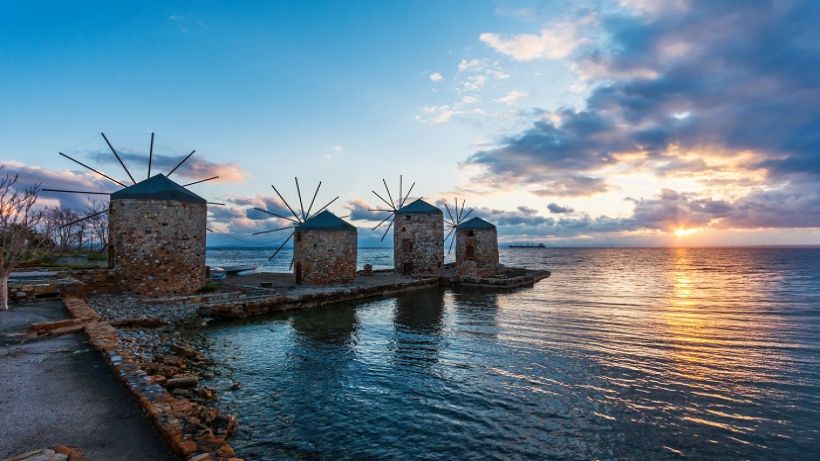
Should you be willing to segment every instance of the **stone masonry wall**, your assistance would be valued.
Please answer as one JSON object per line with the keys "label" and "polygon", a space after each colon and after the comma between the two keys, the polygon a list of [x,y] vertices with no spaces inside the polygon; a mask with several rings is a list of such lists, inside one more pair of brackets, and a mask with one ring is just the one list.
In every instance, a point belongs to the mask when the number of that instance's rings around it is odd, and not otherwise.
{"label": "stone masonry wall", "polygon": [[[465,261],[474,261],[477,273],[476,276],[488,276],[494,274],[499,260],[499,253],[496,229],[457,229],[456,234],[456,262],[457,266],[465,265]],[[468,255],[468,246],[472,246],[473,250],[472,255]]]}
{"label": "stone masonry wall", "polygon": [[299,267],[301,271],[301,283],[311,285],[317,285],[353,282],[356,274],[357,254],[357,232],[352,230],[305,230],[296,232],[294,246],[294,276]]}
{"label": "stone masonry wall", "polygon": [[205,203],[189,203],[173,201],[121,199],[111,200],[109,223],[109,259],[119,290],[141,294],[180,294],[194,292],[204,284],[206,279],[205,260],[206,207]]}
{"label": "stone masonry wall", "polygon": [[395,270],[400,273],[406,273],[408,268],[410,273],[438,273],[442,267],[444,259],[443,236],[443,214],[396,214],[394,226],[394,260]]}

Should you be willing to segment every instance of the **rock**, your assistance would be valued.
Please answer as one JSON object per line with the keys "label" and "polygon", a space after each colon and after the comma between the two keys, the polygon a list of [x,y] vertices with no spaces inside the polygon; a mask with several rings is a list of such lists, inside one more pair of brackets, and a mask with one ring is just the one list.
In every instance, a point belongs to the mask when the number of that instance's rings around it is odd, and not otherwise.
{"label": "rock", "polygon": [[178,449],[182,452],[183,456],[187,457],[193,454],[197,449],[196,443],[191,440],[184,440],[178,444]]}
{"label": "rock", "polygon": [[192,388],[197,386],[198,382],[198,376],[179,376],[167,380],[165,384],[165,388]]}
{"label": "rock", "polygon": [[230,457],[234,455],[234,450],[231,446],[226,443],[226,444],[221,445],[217,450],[217,454],[220,456],[225,457]]}
{"label": "rock", "polygon": [[68,456],[62,453],[58,453],[51,449],[39,449],[9,458],[7,458],[3,461],[68,461]]}
{"label": "rock", "polygon": [[202,353],[188,346],[179,344],[175,344],[173,347],[174,351],[181,356],[194,360],[199,361],[204,361],[205,357]]}
{"label": "rock", "polygon": [[85,458],[81,451],[78,447],[65,445],[60,445],[53,448],[55,452],[62,454],[67,456],[68,461],[85,461]]}
{"label": "rock", "polygon": [[190,389],[186,389],[179,388],[171,390],[174,396],[181,397],[188,399],[193,397],[193,393]]}
{"label": "rock", "polygon": [[215,389],[209,387],[205,387],[197,390],[197,394],[202,398],[208,400],[215,400],[217,397],[217,393]]}
{"label": "rock", "polygon": [[166,365],[175,367],[180,368],[185,368],[185,362],[181,357],[170,355],[167,356],[162,356],[158,358],[160,358],[160,362]]}
{"label": "rock", "polygon": [[202,454],[197,454],[192,456],[187,460],[189,461],[211,461],[213,460],[212,456],[208,453],[200,453]]}
{"label": "rock", "polygon": [[231,415],[226,416],[224,415],[217,415],[210,424],[212,428],[216,434],[223,435],[224,437],[228,437],[233,434],[238,426],[238,422],[235,416]]}

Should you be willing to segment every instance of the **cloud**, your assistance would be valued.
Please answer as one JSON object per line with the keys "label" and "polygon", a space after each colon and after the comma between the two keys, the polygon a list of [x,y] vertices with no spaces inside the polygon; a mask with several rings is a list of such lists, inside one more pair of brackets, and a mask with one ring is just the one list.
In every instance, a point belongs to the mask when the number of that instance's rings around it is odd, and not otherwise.
{"label": "cloud", "polygon": [[513,105],[517,103],[521,99],[529,95],[525,91],[516,90],[509,91],[503,96],[494,100],[496,102],[509,105]]}
{"label": "cloud", "polygon": [[538,59],[562,59],[568,57],[572,52],[587,40],[579,37],[575,24],[571,22],[557,22],[543,29],[538,35],[532,34],[523,34],[505,37],[495,33],[481,33],[478,39],[496,51],[518,61],[528,61]]}
{"label": "cloud", "polygon": [[378,222],[383,220],[388,216],[388,212],[370,211],[372,209],[379,209],[379,206],[372,206],[362,199],[358,199],[353,201],[348,202],[345,206],[349,211],[349,216],[351,220],[359,220],[374,221]]}
{"label": "cloud", "polygon": [[429,75],[429,79],[434,82],[438,82],[443,80],[444,78],[440,73],[436,72],[433,73]]}
{"label": "cloud", "polygon": [[[553,56],[568,56],[590,94],[580,107],[542,111],[522,131],[502,137],[494,146],[477,151],[468,158],[465,164],[480,167],[482,181],[500,188],[513,184],[547,195],[586,195],[611,189],[604,179],[613,171],[642,171],[663,178],[688,175],[703,186],[700,198],[687,195],[636,200],[636,220],[645,225],[651,216],[677,214],[696,223],[726,226],[801,225],[817,222],[820,211],[807,201],[818,193],[810,184],[820,181],[820,38],[820,9],[811,2],[717,2],[702,0],[675,2],[671,8],[654,8],[652,2],[625,0],[625,10],[601,13],[596,32],[607,37],[599,42],[576,37],[579,29],[563,34],[570,46],[556,46]],[[484,34],[482,41],[517,60],[547,58],[542,34],[505,37]],[[722,181],[721,191],[730,191],[730,201],[702,204]],[[791,208],[779,208],[781,223],[774,220],[777,200],[784,206],[803,205],[804,213],[792,213]]]}
{"label": "cloud", "polygon": [[[195,152],[184,164],[174,171],[173,175],[195,180],[203,179],[215,176],[220,176],[215,182],[243,182],[247,177],[247,173],[233,162],[223,163],[214,163],[199,157]],[[148,164],[148,153],[135,152],[122,149],[118,149],[118,153],[136,179],[136,173],[146,169]],[[172,156],[154,153],[152,161],[152,174],[170,172],[185,156]],[[121,165],[110,151],[94,152],[85,153],[97,163],[114,166],[116,171],[122,171]],[[125,175],[124,170],[121,174]]]}
{"label": "cloud", "polygon": [[428,123],[439,124],[448,122],[455,113],[452,107],[448,105],[443,105],[441,106],[425,106],[423,110],[423,115],[417,115],[416,120],[423,123]]}
{"label": "cloud", "polygon": [[[84,172],[65,170],[53,170],[12,161],[0,161],[0,165],[3,169],[1,174],[9,173],[19,175],[18,185],[25,187],[38,185],[43,188],[98,192],[113,192],[122,188],[120,186],[91,172]],[[46,206],[55,206],[60,204],[73,209],[83,208],[91,198],[107,198],[103,196],[40,191],[39,203]]]}
{"label": "cloud", "polygon": [[571,213],[575,210],[574,209],[566,206],[561,206],[555,203],[551,203],[547,205],[547,207],[550,212],[550,213],[557,214]]}

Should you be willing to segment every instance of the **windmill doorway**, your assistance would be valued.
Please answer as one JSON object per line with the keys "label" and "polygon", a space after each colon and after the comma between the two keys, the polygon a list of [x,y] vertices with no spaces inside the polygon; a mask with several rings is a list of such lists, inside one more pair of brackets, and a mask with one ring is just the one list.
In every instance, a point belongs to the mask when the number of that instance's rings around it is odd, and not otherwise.
{"label": "windmill doorway", "polygon": [[468,259],[474,259],[475,257],[475,248],[473,244],[467,244],[465,253],[465,257]]}
{"label": "windmill doorway", "polygon": [[295,283],[297,284],[301,284],[302,282],[302,267],[301,262],[296,262],[294,271],[295,277]]}

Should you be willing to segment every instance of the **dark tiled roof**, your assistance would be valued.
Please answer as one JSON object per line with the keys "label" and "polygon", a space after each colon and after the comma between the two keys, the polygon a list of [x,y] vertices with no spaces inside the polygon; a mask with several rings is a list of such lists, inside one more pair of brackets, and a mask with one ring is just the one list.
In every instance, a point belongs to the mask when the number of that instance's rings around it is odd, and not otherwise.
{"label": "dark tiled roof", "polygon": [[403,207],[396,211],[397,214],[442,214],[442,211],[438,208],[426,202],[421,199],[418,199],[413,202]]}
{"label": "dark tiled roof", "polygon": [[356,231],[356,227],[348,223],[327,210],[326,210],[310,218],[302,224],[296,227],[296,230],[341,230]]}
{"label": "dark tiled roof", "polygon": [[167,178],[162,174],[158,174],[126,188],[113,193],[110,197],[112,200],[123,199],[150,200],[158,200],[173,201],[195,203],[206,203],[206,200]]}
{"label": "dark tiled roof", "polygon": [[458,229],[495,229],[495,225],[492,224],[478,217],[475,217],[467,221],[458,225]]}

